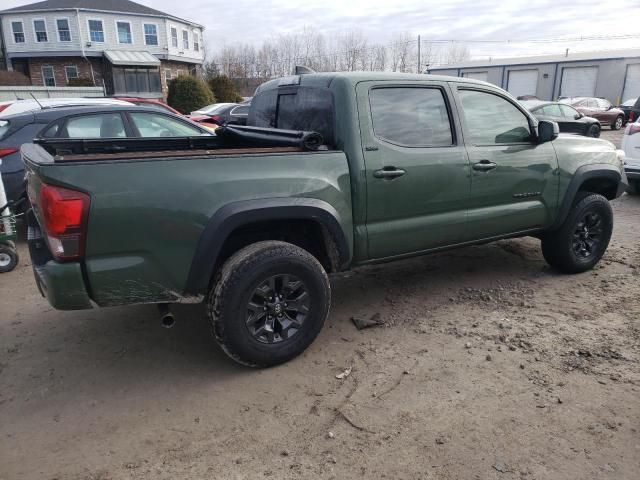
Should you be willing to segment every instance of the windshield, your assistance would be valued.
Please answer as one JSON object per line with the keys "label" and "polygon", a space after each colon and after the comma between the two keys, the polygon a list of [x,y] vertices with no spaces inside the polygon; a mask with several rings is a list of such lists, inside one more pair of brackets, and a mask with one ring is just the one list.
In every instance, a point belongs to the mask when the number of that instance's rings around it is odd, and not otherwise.
{"label": "windshield", "polygon": [[10,122],[5,120],[0,120],[0,139],[3,139],[8,132],[10,128]]}

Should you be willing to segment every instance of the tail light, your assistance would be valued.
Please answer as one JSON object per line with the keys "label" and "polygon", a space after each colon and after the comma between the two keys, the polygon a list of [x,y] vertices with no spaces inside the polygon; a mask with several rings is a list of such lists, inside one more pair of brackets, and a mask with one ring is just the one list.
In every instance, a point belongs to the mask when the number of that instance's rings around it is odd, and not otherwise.
{"label": "tail light", "polygon": [[632,135],[636,133],[640,133],[640,123],[637,122],[629,125],[628,135]]}
{"label": "tail light", "polygon": [[[4,157],[17,152],[19,151],[19,148],[5,147],[0,147],[0,158]],[[1,108],[0,106],[0,110],[1,112]]]}
{"label": "tail light", "polygon": [[210,117],[210,120],[217,123],[220,123],[222,119],[221,118],[219,115],[214,115]]}
{"label": "tail light", "polygon": [[1,112],[7,108],[12,105],[13,102],[5,102],[7,103],[0,104],[0,112]]}
{"label": "tail light", "polygon": [[38,200],[38,210],[40,211],[47,240],[52,254],[57,260],[64,261],[79,260],[84,254],[87,222],[90,203],[90,197],[85,193],[42,183],[40,189],[40,194]]}
{"label": "tail light", "polygon": [[633,122],[635,117],[635,115],[633,111],[632,110],[629,114],[629,122]]}

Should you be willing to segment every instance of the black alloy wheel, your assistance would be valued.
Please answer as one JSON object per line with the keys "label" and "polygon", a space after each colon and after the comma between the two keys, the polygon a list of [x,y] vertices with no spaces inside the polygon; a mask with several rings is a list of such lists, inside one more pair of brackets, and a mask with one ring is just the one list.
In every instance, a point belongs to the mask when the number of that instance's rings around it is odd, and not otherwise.
{"label": "black alloy wheel", "polygon": [[604,222],[598,212],[588,212],[577,224],[573,236],[572,247],[575,255],[580,258],[586,259],[600,250],[604,231]]}
{"label": "black alloy wheel", "polygon": [[308,315],[310,306],[310,296],[305,284],[295,276],[282,274],[271,276],[258,284],[250,296],[247,306],[246,326],[253,337],[260,342],[270,344],[282,342],[293,337],[299,331]]}

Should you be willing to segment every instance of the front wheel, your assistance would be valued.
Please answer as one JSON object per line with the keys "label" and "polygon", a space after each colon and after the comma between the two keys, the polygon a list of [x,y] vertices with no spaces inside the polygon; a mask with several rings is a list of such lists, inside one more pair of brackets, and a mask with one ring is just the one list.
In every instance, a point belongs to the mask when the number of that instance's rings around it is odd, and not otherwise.
{"label": "front wheel", "polygon": [[589,127],[589,128],[587,132],[587,136],[590,137],[595,138],[599,138],[600,136],[601,129],[599,125],[598,124],[594,124]]}
{"label": "front wheel", "polygon": [[286,362],[303,352],[313,341],[320,331],[329,313],[331,293],[328,277],[319,261],[304,249],[282,241],[263,241],[248,246],[238,251],[225,262],[208,299],[208,314],[215,338],[227,355],[237,362],[250,367],[266,367]]}
{"label": "front wheel", "polygon": [[601,195],[585,193],[577,199],[560,229],[545,233],[542,237],[542,252],[545,259],[551,266],[564,273],[580,273],[590,269],[597,264],[606,251],[611,237],[613,226],[613,212],[607,199]]}
{"label": "front wheel", "polygon": [[611,125],[611,129],[614,130],[620,130],[624,124],[624,120],[623,116],[618,116],[615,120]]}

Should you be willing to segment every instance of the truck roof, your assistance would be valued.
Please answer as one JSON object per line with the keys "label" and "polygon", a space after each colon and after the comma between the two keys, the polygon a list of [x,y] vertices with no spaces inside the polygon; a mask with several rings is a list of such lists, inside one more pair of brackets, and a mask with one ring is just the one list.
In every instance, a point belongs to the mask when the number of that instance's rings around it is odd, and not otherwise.
{"label": "truck roof", "polygon": [[291,85],[298,85],[322,87],[327,87],[335,80],[342,80],[350,83],[354,86],[359,83],[365,81],[424,81],[426,80],[456,82],[473,84],[496,87],[494,85],[483,81],[462,77],[457,77],[441,75],[419,74],[392,72],[377,72],[355,71],[353,72],[328,72],[294,75],[272,80],[264,83],[258,87],[257,92],[263,89],[270,89],[290,82]]}

